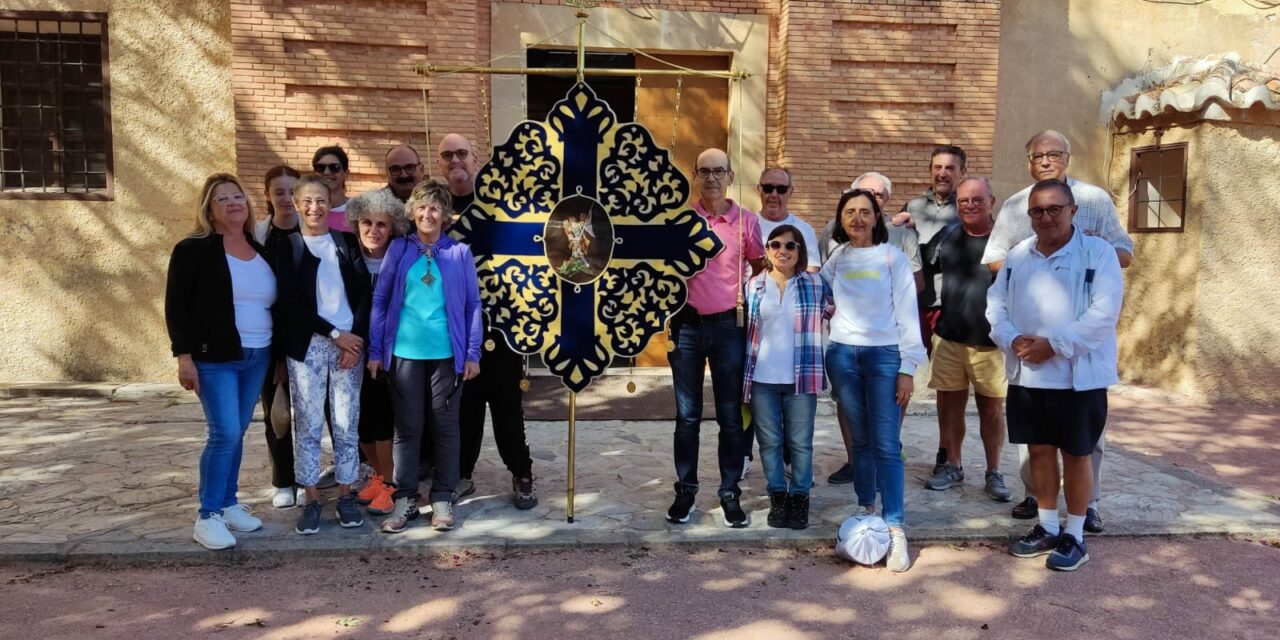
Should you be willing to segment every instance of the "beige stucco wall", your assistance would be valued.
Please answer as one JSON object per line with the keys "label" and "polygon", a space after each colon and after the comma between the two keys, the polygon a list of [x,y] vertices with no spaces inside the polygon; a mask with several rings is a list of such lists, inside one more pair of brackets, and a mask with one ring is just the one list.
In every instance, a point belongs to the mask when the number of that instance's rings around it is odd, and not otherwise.
{"label": "beige stucco wall", "polygon": [[109,202],[47,201],[0,199],[0,262],[4,263],[3,293],[0,297],[0,323],[5,332],[0,381],[41,380],[170,381],[174,376],[163,319],[163,298],[168,255],[174,243],[191,230],[199,187],[207,173],[235,170],[235,122],[231,88],[231,53],[228,3],[169,0],[26,1],[0,0],[0,10],[108,12],[115,198]]}
{"label": "beige stucco wall", "polygon": [[1243,2],[1214,2],[1195,5],[1134,0],[1006,0],[1002,3],[994,184],[999,196],[1014,192],[1029,183],[1023,145],[1034,132],[1050,127],[1063,131],[1073,142],[1072,176],[1097,184],[1104,184],[1109,153],[1109,131],[1099,117],[1101,95],[1127,77],[1163,65],[1180,56],[1190,57],[1230,51],[1238,52],[1245,61],[1262,62],[1280,43],[1280,8],[1260,11]]}

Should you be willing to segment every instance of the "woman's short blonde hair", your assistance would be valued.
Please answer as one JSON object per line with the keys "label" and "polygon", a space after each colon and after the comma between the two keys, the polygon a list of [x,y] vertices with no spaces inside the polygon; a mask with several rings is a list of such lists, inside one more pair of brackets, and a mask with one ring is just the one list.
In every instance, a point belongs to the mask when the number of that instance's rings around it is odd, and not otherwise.
{"label": "woman's short blonde hair", "polygon": [[399,236],[407,233],[411,225],[406,215],[405,206],[389,189],[382,188],[363,193],[350,199],[346,209],[346,218],[349,225],[353,230],[357,230],[360,221],[376,214],[385,214],[390,219],[394,233]]}
{"label": "woman's short blonde hair", "polygon": [[200,203],[196,218],[196,226],[190,237],[206,237],[214,233],[212,220],[213,192],[217,187],[223,184],[233,184],[245,195],[246,217],[244,225],[244,233],[252,236],[256,222],[252,209],[252,202],[238,179],[235,175],[226,173],[216,173],[207,177],[201,190]]}
{"label": "woman's short blonde hair", "polygon": [[418,184],[413,190],[409,198],[403,206],[404,213],[407,218],[412,219],[413,211],[424,204],[436,204],[444,213],[446,218],[452,216],[452,197],[446,185],[434,180],[428,180]]}

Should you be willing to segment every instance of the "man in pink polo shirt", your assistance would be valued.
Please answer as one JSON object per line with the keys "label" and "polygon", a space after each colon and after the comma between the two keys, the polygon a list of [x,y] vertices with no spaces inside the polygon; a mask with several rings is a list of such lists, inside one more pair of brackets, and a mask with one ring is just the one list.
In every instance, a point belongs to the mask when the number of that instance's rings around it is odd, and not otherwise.
{"label": "man in pink polo shirt", "polygon": [[759,218],[726,197],[735,177],[727,154],[719,149],[708,149],[698,156],[694,181],[700,195],[693,207],[719,237],[724,247],[702,272],[688,280],[688,303],[671,322],[673,349],[669,355],[677,412],[674,440],[674,459],[677,477],[674,501],[668,512],[669,522],[688,523],[698,488],[697,470],[700,426],[702,416],[704,372],[709,362],[719,429],[718,450],[720,481],[718,492],[725,525],[736,529],[748,525],[748,519],[739,502],[739,483],[748,446],[744,436],[741,411],[745,353],[745,329],[737,323],[737,310],[749,266],[752,274],[762,269],[764,253]]}

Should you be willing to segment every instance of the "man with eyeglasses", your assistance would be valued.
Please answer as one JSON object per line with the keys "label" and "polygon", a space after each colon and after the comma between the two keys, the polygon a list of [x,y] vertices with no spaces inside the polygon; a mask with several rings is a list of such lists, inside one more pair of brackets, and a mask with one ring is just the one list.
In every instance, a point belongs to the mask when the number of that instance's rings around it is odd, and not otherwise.
{"label": "man with eyeglasses", "polygon": [[[892,182],[888,177],[878,172],[872,171],[859,176],[850,184],[850,189],[860,189],[870,191],[880,207],[885,220],[888,233],[888,244],[901,250],[908,257],[914,277],[917,293],[922,288],[923,280],[922,268],[917,231],[913,227],[905,225],[899,226],[892,224],[887,212],[892,190]],[[836,410],[846,453],[846,462],[828,477],[828,483],[835,485],[853,483],[854,477],[852,441],[844,412]],[[834,216],[824,229],[819,244],[821,258],[824,263],[829,254],[838,246],[833,237],[836,221]],[[906,407],[902,406],[900,416],[905,417]]]}
{"label": "man with eyeglasses", "polygon": [[[1073,224],[1087,235],[1099,236],[1114,248],[1121,267],[1126,269],[1132,262],[1133,242],[1121,224],[1111,195],[1103,189],[1067,176],[1071,153],[1070,141],[1056,130],[1045,130],[1033,136],[1025,145],[1029,173],[1033,181],[1054,180],[1065,182],[1071,189],[1077,208]],[[1032,187],[1029,186],[1008,198],[1002,205],[982,260],[994,273],[1000,270],[1007,254],[1013,246],[1034,234],[1032,221],[1026,213]],[[1091,533],[1102,532],[1103,526],[1098,509],[1100,495],[1102,460],[1105,449],[1105,434],[1099,440],[1093,452],[1093,495],[1089,505],[1085,530]],[[1012,511],[1013,518],[1030,519],[1036,516],[1037,500],[1028,489],[1027,495]],[[1023,485],[1030,487],[1030,474],[1026,447],[1018,446]]]}
{"label": "man with eyeglasses", "polygon": [[[472,478],[479,456],[483,438],[486,406],[490,414],[494,439],[501,459],[512,476],[513,504],[519,509],[531,509],[538,504],[530,452],[526,437],[520,383],[524,376],[524,359],[509,347],[501,333],[487,326],[489,315],[485,314],[485,337],[480,364],[481,374],[463,385],[459,415],[461,438],[460,457],[460,478],[456,490],[456,500],[476,492],[476,487]],[[448,133],[442,140],[437,151],[436,167],[447,182],[455,215],[462,213],[474,201],[474,181],[480,162],[468,138],[458,133]]]}
{"label": "man with eyeglasses", "polygon": [[688,303],[670,322],[672,349],[669,355],[677,414],[673,443],[673,454],[677,479],[674,486],[676,495],[667,516],[672,523],[688,523],[698,489],[697,465],[700,445],[699,434],[702,416],[704,372],[709,362],[719,431],[718,450],[720,481],[718,492],[725,525],[734,528],[747,527],[749,519],[740,504],[740,482],[747,450],[742,421],[743,381],[745,362],[745,329],[738,321],[743,298],[743,285],[749,267],[752,275],[763,268],[764,252],[759,217],[726,196],[735,176],[727,153],[715,148],[703,151],[697,158],[694,182],[699,195],[693,207],[724,245],[703,271],[688,280]]}
{"label": "man with eyeglasses", "polygon": [[384,157],[384,164],[386,168],[388,180],[387,188],[402,202],[407,202],[415,186],[424,179],[424,169],[417,151],[411,146],[407,144],[399,144],[390,149]]}
{"label": "man with eyeglasses", "polygon": [[[1123,300],[1123,278],[1118,257],[1111,243],[1085,233],[1075,221],[1078,210],[1072,187],[1058,180],[1041,180],[1030,188],[1026,213],[1034,234],[1012,247],[987,294],[986,317],[991,326],[991,338],[1004,353],[1008,380],[1007,412],[1009,440],[1029,448],[1031,488],[1038,502],[1038,525],[1008,548],[1012,555],[1029,558],[1047,554],[1046,567],[1071,572],[1089,561],[1083,535],[1093,484],[1092,455],[1106,422],[1108,385],[1118,383],[1116,327]],[[1067,511],[1065,526],[1058,520],[1059,454]]]}
{"label": "man with eyeglasses", "polygon": [[983,177],[966,177],[958,184],[956,201],[961,219],[940,233],[935,257],[940,274],[940,315],[935,328],[932,361],[928,386],[936,391],[940,451],[947,455],[943,463],[925,483],[927,489],[940,491],[964,484],[962,445],[965,435],[965,410],[972,385],[979,414],[980,435],[985,455],[984,492],[993,500],[1006,502],[1012,499],[999,465],[1005,434],[1003,407],[1007,386],[1004,358],[990,337],[991,327],[986,318],[987,292],[994,277],[981,261],[993,224],[992,213],[995,201],[990,182]]}

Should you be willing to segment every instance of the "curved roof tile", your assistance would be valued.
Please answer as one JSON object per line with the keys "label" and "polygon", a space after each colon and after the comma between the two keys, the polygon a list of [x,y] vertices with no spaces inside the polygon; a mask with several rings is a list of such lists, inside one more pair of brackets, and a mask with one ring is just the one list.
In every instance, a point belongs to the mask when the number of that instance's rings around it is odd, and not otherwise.
{"label": "curved roof tile", "polygon": [[1195,112],[1203,110],[1204,119],[1229,119],[1224,108],[1247,109],[1259,104],[1270,110],[1280,110],[1280,71],[1242,62],[1237,54],[1230,53],[1221,55],[1179,60],[1126,81],[1107,94],[1106,99],[1111,101],[1110,112],[1112,121],[1145,119],[1169,112]]}

